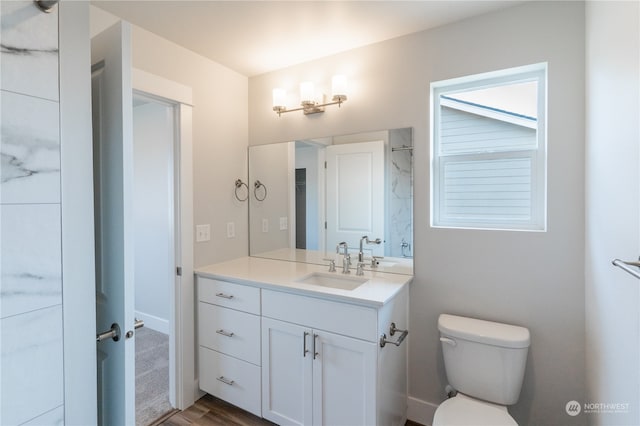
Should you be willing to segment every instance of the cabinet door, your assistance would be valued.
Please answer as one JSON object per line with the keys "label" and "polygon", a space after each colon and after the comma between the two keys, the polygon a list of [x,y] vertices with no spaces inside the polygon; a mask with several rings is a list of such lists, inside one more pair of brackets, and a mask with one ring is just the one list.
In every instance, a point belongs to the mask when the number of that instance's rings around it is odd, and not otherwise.
{"label": "cabinet door", "polygon": [[343,425],[376,425],[376,367],[377,345],[373,343],[320,331],[315,331],[314,335],[316,355],[313,364],[313,424],[338,426]]}
{"label": "cabinet door", "polygon": [[280,425],[312,425],[312,367],[313,355],[311,351],[312,339],[312,333],[311,329],[292,324],[263,317],[262,322],[262,416]]}

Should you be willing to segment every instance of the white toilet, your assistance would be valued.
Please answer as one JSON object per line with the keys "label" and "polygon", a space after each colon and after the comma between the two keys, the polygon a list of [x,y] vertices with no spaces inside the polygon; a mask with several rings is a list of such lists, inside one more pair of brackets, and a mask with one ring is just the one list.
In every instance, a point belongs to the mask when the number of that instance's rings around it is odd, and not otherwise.
{"label": "white toilet", "polygon": [[480,426],[518,425],[507,411],[507,406],[515,404],[518,400],[523,380],[530,338],[529,330],[522,327],[445,314],[441,314],[438,320],[438,327],[440,331],[445,368],[449,384],[458,392],[456,396],[445,401],[437,408],[433,420],[433,426],[471,425]]}

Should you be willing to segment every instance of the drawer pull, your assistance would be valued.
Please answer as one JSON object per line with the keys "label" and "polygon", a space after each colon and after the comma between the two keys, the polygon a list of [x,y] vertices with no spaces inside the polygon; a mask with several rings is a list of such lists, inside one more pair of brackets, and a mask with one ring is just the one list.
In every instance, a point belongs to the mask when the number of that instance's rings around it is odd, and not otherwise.
{"label": "drawer pull", "polygon": [[220,293],[216,293],[216,296],[219,297],[227,299],[232,299],[235,297],[232,295],[228,295],[221,292]]}
{"label": "drawer pull", "polygon": [[216,378],[218,381],[222,382],[227,385],[233,385],[235,382],[224,377],[225,376],[221,376]]}
{"label": "drawer pull", "polygon": [[313,348],[312,346],[313,354],[313,359],[315,360],[318,355],[319,357],[319,353],[316,350],[316,339],[319,337],[317,333],[316,335],[314,332],[313,339]]}
{"label": "drawer pull", "polygon": [[223,335],[227,337],[233,337],[234,335],[234,333],[232,332],[228,332],[223,329],[219,329],[215,331],[217,332],[215,333]]}
{"label": "drawer pull", "polygon": [[306,340],[307,336],[311,333],[309,333],[305,331],[303,334],[303,357],[306,357],[306,355],[309,351],[306,348]]}

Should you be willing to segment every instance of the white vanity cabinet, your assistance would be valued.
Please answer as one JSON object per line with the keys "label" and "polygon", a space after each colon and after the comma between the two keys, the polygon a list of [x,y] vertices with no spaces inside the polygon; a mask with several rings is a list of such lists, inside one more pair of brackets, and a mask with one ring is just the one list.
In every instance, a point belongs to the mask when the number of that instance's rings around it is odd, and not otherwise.
{"label": "white vanity cabinet", "polygon": [[401,332],[390,336],[390,326],[393,321],[399,330],[408,328],[408,284],[412,278],[389,274],[371,274],[368,281],[352,292],[299,284],[300,278],[319,271],[317,266],[252,258],[242,258],[202,269],[198,276],[198,314],[199,380],[201,389],[248,411],[281,425],[328,425],[335,426],[380,425],[401,426],[406,421],[407,403],[407,340],[398,346],[390,343],[380,347],[380,338],[384,333],[389,341],[396,342]]}
{"label": "white vanity cabinet", "polygon": [[406,414],[406,345],[379,347],[378,323],[385,320],[395,308],[396,321],[406,324],[406,309],[399,305],[406,304],[406,293],[401,293],[387,305],[379,309],[270,290],[262,291],[262,417],[279,424],[322,425],[392,425],[403,424]]}
{"label": "white vanity cabinet", "polygon": [[261,392],[260,295],[260,289],[202,277],[198,277],[198,327],[200,388],[206,392],[229,402],[256,415],[261,416]]}

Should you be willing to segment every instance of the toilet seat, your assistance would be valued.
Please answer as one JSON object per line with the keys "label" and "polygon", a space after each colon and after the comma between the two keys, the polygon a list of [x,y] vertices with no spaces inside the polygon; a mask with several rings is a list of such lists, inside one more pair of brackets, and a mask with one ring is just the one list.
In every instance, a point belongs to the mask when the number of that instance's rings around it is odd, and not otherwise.
{"label": "toilet seat", "polygon": [[433,422],[433,426],[463,426],[467,425],[480,426],[519,426],[509,414],[506,407],[469,397],[458,392],[458,395],[443,402],[437,409],[434,415]]}

